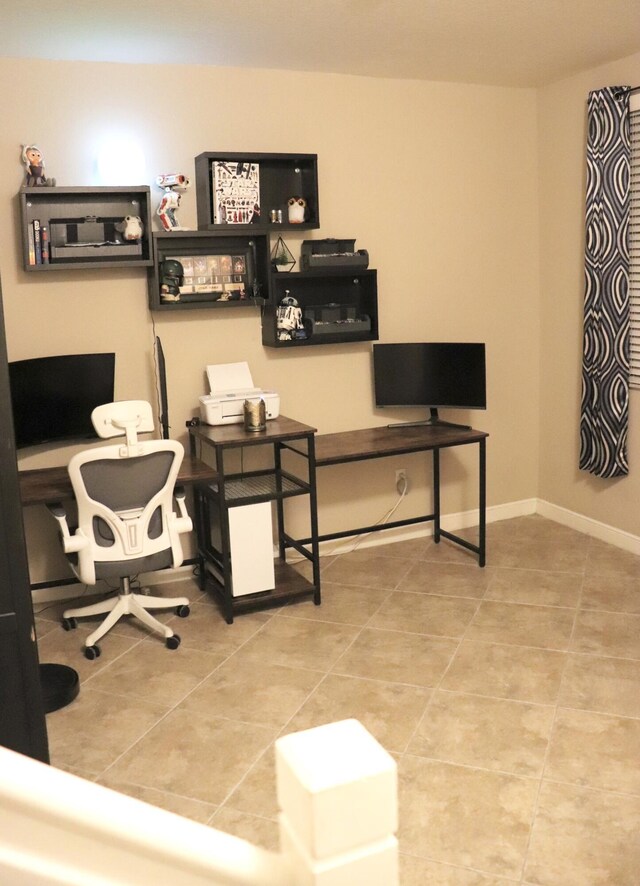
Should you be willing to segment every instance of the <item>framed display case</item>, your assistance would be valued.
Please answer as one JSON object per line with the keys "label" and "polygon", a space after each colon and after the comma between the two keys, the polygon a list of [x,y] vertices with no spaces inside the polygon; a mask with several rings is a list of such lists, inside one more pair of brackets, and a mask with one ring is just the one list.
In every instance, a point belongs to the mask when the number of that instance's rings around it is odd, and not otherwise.
{"label": "framed display case", "polygon": [[202,231],[154,232],[154,262],[148,273],[149,306],[153,310],[174,310],[201,308],[231,308],[257,304],[262,305],[268,296],[269,258],[268,236],[261,234],[218,235]]}

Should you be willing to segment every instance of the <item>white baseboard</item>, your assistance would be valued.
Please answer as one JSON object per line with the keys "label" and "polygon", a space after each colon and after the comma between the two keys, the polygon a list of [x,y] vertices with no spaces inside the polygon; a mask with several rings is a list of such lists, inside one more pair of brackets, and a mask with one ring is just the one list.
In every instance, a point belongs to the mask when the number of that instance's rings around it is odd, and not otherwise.
{"label": "white baseboard", "polygon": [[536,512],[542,516],[569,527],[607,543],[640,556],[640,537],[559,506],[543,500],[538,500]]}

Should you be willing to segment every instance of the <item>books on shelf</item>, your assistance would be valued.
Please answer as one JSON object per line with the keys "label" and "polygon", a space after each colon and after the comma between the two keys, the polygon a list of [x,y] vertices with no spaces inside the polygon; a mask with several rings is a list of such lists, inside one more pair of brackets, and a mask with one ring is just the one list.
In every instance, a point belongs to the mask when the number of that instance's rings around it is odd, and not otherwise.
{"label": "books on shelf", "polygon": [[42,263],[45,264],[49,263],[50,259],[49,240],[49,234],[48,227],[42,224],[41,229],[41,249]]}
{"label": "books on shelf", "polygon": [[214,218],[214,224],[250,224],[260,220],[259,164],[254,162],[230,161],[221,160],[212,162],[212,182]]}
{"label": "books on shelf", "polygon": [[36,262],[35,250],[34,235],[33,225],[28,223],[27,227],[28,247],[28,260],[30,266],[35,266]]}
{"label": "books on shelf", "polygon": [[40,222],[37,218],[33,220],[34,242],[36,264],[42,264],[41,237]]}
{"label": "books on shelf", "polygon": [[48,264],[50,260],[49,237],[48,227],[41,224],[39,219],[35,219],[27,226],[29,266],[32,266],[44,264]]}

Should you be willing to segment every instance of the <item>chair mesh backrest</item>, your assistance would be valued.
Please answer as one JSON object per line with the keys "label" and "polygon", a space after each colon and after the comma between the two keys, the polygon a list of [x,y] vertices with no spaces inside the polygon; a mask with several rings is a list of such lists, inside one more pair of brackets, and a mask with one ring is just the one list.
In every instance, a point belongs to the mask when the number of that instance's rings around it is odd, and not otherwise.
{"label": "chair mesh backrest", "polygon": [[89,541],[89,547],[80,550],[78,570],[90,576],[91,562],[103,564],[99,569],[105,570],[104,564],[136,559],[140,561],[167,551],[174,566],[183,560],[177,532],[173,530],[173,491],[183,455],[183,447],[173,440],[156,440],[136,444],[134,453],[130,454],[127,447],[117,444],[85,451],[73,456],[69,464],[69,474],[76,498],[78,513],[78,529]]}
{"label": "chair mesh backrest", "polygon": [[131,459],[104,459],[88,462],[81,466],[80,471],[87,492],[92,499],[101,502],[114,511],[144,507],[165,485],[174,459],[173,452],[155,452]]}
{"label": "chair mesh backrest", "polygon": [[[131,459],[101,459],[85,463],[79,470],[86,490],[91,499],[102,503],[115,512],[142,508],[165,486],[175,455],[171,452],[156,452]],[[114,542],[114,535],[107,522],[97,515],[93,520],[94,541],[100,547],[110,547]],[[162,532],[162,511],[159,506],[151,516],[147,530],[147,537],[151,539],[158,538]]]}

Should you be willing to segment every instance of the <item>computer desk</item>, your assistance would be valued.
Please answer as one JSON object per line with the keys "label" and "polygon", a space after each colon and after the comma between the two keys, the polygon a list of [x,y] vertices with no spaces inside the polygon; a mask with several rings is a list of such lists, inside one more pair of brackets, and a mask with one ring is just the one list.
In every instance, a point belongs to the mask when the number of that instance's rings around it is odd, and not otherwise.
{"label": "computer desk", "polygon": [[[52,467],[19,471],[18,476],[22,507],[52,504],[73,498],[73,491],[66,466]],[[210,483],[216,476],[215,470],[195,456],[185,454],[177,479],[176,486],[191,486],[203,483]],[[31,585],[32,590],[64,584],[71,584],[74,580],[71,576],[65,579],[41,582]]]}
{"label": "computer desk", "polygon": [[[488,433],[469,428],[441,425],[403,426],[390,426],[386,425],[359,430],[317,435],[315,439],[316,468],[418,452],[432,451],[433,500],[433,512],[422,516],[318,535],[319,542],[425,522],[434,522],[433,538],[436,543],[445,538],[477,554],[479,566],[484,567],[486,560],[486,441]],[[441,528],[440,456],[441,450],[468,445],[478,445],[478,482],[479,536],[477,545]]]}

